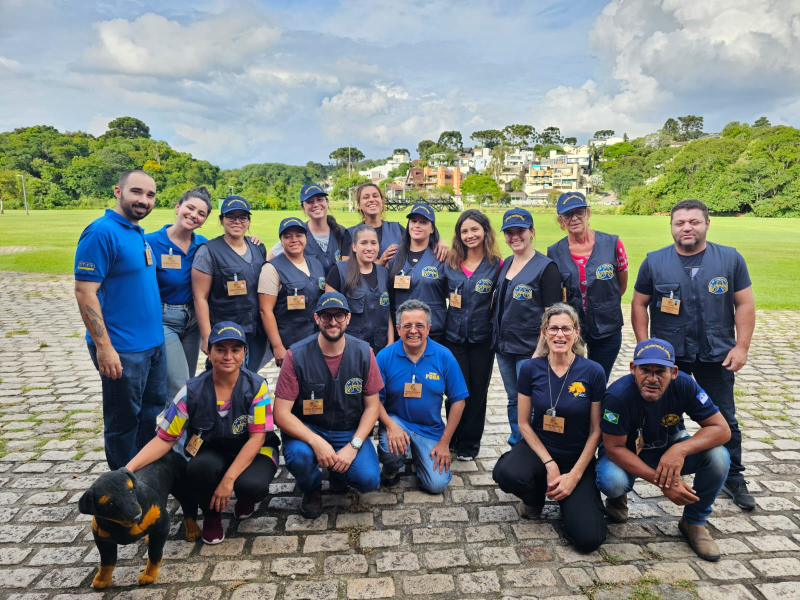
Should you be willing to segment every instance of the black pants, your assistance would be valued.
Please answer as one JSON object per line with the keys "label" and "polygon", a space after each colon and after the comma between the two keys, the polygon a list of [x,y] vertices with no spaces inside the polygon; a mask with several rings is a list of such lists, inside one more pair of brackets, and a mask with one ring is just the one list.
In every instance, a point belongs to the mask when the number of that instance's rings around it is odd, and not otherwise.
{"label": "black pants", "polygon": [[728,424],[731,431],[730,440],[724,444],[730,456],[730,468],[728,476],[728,481],[742,481],[744,477],[743,473],[745,469],[742,463],[742,435],[735,414],[735,401],[734,392],[735,374],[723,367],[721,362],[691,362],[677,361],[677,365],[680,371],[693,376],[696,381],[718,408]]}
{"label": "black pants", "polygon": [[[484,429],[487,402],[488,390],[494,362],[494,353],[491,348],[491,340],[480,343],[472,343],[466,342],[459,344],[448,341],[445,342],[446,347],[452,352],[458,363],[467,385],[469,395],[465,400],[465,405],[463,413],[450,445],[458,455],[475,457],[479,454],[481,440]],[[446,402],[446,410],[449,417],[450,402]]]}
{"label": "black pants", "polygon": [[[201,509],[205,512],[209,510],[210,503],[215,491],[228,469],[234,461],[237,455],[222,452],[210,447],[202,446],[196,456],[189,461],[187,468],[186,481]],[[234,490],[237,500],[256,503],[264,499],[269,494],[269,486],[278,468],[271,458],[265,455],[257,454],[253,461],[239,476],[234,483]]]}
{"label": "black pants", "polygon": [[621,347],[622,337],[621,331],[602,338],[595,338],[588,335],[588,333],[584,336],[584,340],[587,346],[588,354],[588,358],[596,362],[602,366],[606,376],[606,382],[610,379],[611,372],[618,356]]}
{"label": "black pants", "polygon": [[[603,504],[596,484],[595,459],[592,459],[572,493],[564,499],[559,501],[562,515],[565,538],[580,552],[588,553],[595,550],[605,541],[606,535]],[[520,497],[525,504],[536,507],[544,506],[547,483],[546,469],[541,460],[524,440],[500,457],[493,470],[493,478],[502,490]],[[574,465],[575,459],[564,459],[552,455],[562,474],[569,472]]]}
{"label": "black pants", "polygon": [[446,335],[445,333],[441,333],[439,334],[431,334],[430,333],[429,338],[438,343],[444,345],[446,341]]}

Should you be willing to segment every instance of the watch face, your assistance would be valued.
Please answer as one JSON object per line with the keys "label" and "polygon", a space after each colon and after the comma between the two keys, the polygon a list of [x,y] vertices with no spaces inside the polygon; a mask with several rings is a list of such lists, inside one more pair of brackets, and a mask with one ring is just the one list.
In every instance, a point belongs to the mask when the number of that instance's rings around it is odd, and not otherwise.
{"label": "watch face", "polygon": [[359,438],[356,437],[352,439],[351,444],[354,448],[359,449],[362,445],[363,441]]}

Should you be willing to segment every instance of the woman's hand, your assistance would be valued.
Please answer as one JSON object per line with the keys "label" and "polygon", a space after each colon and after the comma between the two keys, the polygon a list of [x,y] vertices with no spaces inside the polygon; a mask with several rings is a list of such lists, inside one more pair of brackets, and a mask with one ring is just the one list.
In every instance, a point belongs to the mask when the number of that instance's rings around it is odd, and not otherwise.
{"label": "woman's hand", "polygon": [[254,245],[259,246],[263,245],[263,242],[257,236],[253,235],[250,235],[246,236]]}
{"label": "woman's hand", "polygon": [[569,496],[574,490],[580,478],[572,472],[568,472],[560,475],[551,481],[548,476],[548,490],[545,494],[549,499],[559,501]]}
{"label": "woman's hand", "polygon": [[201,339],[201,349],[203,353],[204,353],[207,357],[209,353],[208,348],[208,339],[209,338],[205,337]]}
{"label": "woman's hand", "polygon": [[217,487],[211,500],[209,508],[218,512],[222,512],[223,510],[227,509],[230,503],[230,499],[233,489],[233,481],[228,481],[225,477]]}
{"label": "woman's hand", "polygon": [[555,480],[559,478],[561,474],[558,465],[553,461],[545,465],[546,470],[547,490],[546,494],[549,498],[550,491],[555,487],[551,485]]}
{"label": "woman's hand", "polygon": [[375,263],[381,266],[385,266],[395,255],[397,252],[398,247],[397,244],[392,244],[383,252],[379,259],[376,260]]}
{"label": "woman's hand", "polygon": [[273,354],[276,364],[279,368],[281,366],[286,355],[288,351],[282,346],[273,347]]}
{"label": "woman's hand", "polygon": [[447,258],[449,251],[449,245],[442,239],[440,239],[435,250],[436,250],[438,261],[443,262]]}

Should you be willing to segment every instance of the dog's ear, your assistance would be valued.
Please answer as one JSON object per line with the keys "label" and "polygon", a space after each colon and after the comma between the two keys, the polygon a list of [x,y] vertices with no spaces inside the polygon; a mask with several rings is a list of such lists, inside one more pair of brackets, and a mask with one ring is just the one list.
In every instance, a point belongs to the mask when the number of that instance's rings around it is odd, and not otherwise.
{"label": "dog's ear", "polygon": [[133,472],[124,467],[123,467],[119,469],[119,471],[125,474],[130,480],[132,484],[133,489],[136,489],[137,481],[136,477]]}
{"label": "dog's ear", "polygon": [[80,513],[92,515],[96,514],[96,508],[95,503],[94,490],[90,488],[91,489],[86,490],[79,500],[78,506]]}

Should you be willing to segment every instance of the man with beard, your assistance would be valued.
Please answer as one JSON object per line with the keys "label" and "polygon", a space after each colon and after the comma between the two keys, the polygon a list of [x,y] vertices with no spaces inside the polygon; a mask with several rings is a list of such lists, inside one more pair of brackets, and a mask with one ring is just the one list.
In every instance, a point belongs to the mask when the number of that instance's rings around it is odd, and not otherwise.
{"label": "man with beard", "polygon": [[730,427],[731,435],[726,447],[730,455],[730,470],[723,489],[741,509],[752,510],[756,501],[749,492],[743,473],[741,441],[742,437],[736,417],[734,391],[735,373],[745,365],[755,324],[755,307],[750,278],[744,258],[733,248],[706,241],[710,220],[707,206],[699,200],[689,199],[676,203],[671,212],[671,231],[674,244],[648,254],[639,270],[632,302],[631,319],[637,342],[652,336],[668,340],[676,350],[675,362],[679,370],[693,376],[697,382],[712,398]]}
{"label": "man with beard", "polygon": [[114,190],[118,203],[85,229],[79,239],[75,257],[75,293],[81,316],[87,328],[86,340],[93,363],[101,375],[105,450],[109,468],[114,470],[124,466],[155,436],[156,417],[166,404],[166,366],[161,304],[153,253],[138,222],[153,210],[157,184],[144,171],[123,171]]}
{"label": "man with beard", "polygon": [[322,478],[318,465],[329,468],[331,491],[344,494],[350,486],[363,493],[373,490],[380,484],[378,456],[370,438],[379,410],[379,392],[384,386],[376,361],[368,343],[345,334],[351,316],[346,297],[336,291],[321,295],[316,307],[315,319],[320,331],[292,345],[283,359],[275,393],[274,421],[282,432],[286,465],[303,494],[299,514],[311,520],[322,514]]}
{"label": "man with beard", "polygon": [[[608,388],[602,404],[601,428],[603,439],[596,468],[598,489],[606,495],[606,514],[612,522],[623,523],[628,519],[627,493],[632,490],[637,477],[655,484],[670,501],[685,508],[678,527],[698,556],[709,561],[719,560],[721,552],[704,525],[727,476],[730,462],[728,452],[723,445],[730,439],[730,428],[712,400],[691,377],[679,371],[674,362],[674,349],[669,342],[656,338],[638,342],[630,366],[631,374],[619,379]],[[681,418],[685,413],[702,428],[691,436],[680,426]],[[693,486],[682,480],[681,475],[695,473]]]}

